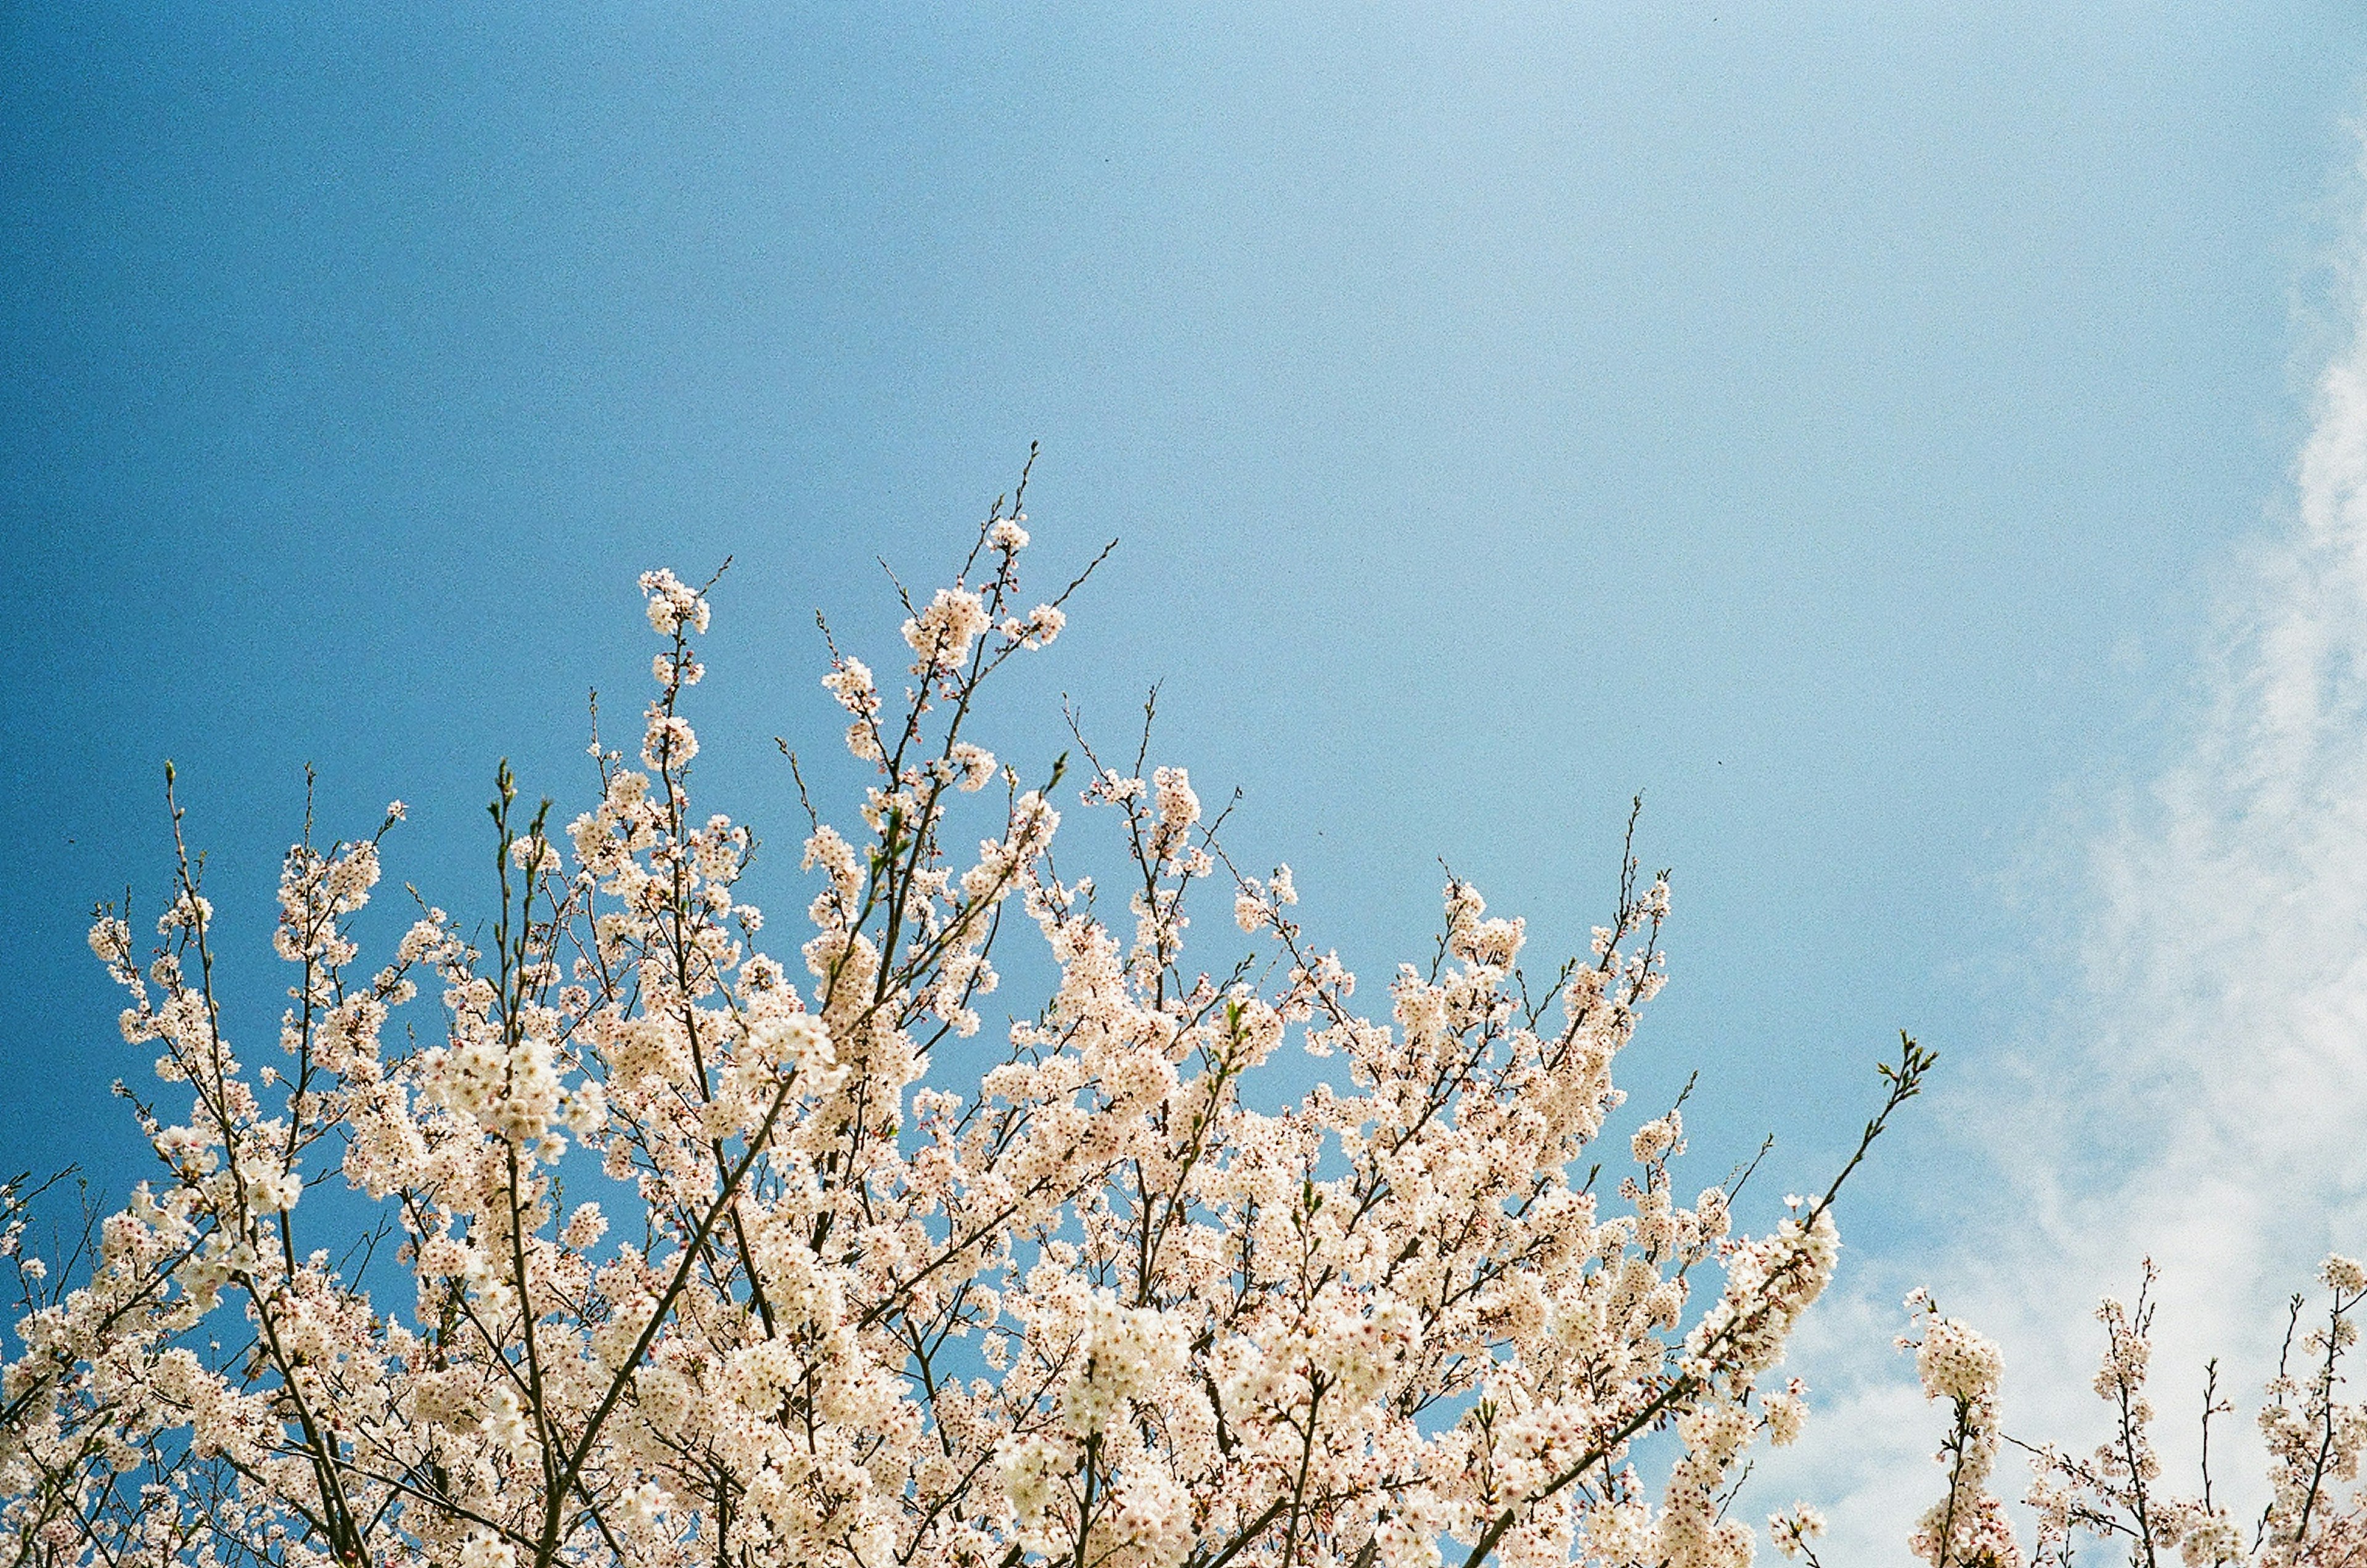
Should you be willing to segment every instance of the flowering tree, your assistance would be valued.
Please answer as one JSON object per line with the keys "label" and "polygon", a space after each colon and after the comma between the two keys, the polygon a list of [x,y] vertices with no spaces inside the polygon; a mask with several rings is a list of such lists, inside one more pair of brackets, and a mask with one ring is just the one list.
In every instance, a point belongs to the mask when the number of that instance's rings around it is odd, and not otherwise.
{"label": "flowering tree", "polygon": [[[173,802],[177,880],[143,958],[128,909],[101,908],[90,946],[125,991],[124,1038],[154,1044],[165,1100],[133,1100],[162,1169],[88,1228],[89,1255],[55,1274],[21,1250],[25,1192],[0,1199],[25,1307],[0,1392],[0,1521],[15,1563],[567,1564],[1229,1568],[1589,1561],[1739,1565],[1752,1536],[1724,1512],[1744,1450],[1798,1431],[1801,1389],[1766,1380],[1835,1265],[1834,1185],[1755,1238],[1730,1234],[1731,1184],[1676,1202],[1677,1111],[1636,1132],[1624,1180],[1576,1174],[1620,1099],[1611,1067],[1660,981],[1667,888],[1625,856],[1611,923],[1535,993],[1517,964],[1524,931],[1451,880],[1436,951],[1390,981],[1387,1018],[1354,1010],[1355,979],[1294,919],[1291,874],[1240,874],[1181,768],[1092,762],[1080,801],[1112,820],[1130,931],[1104,921],[1108,892],[1055,869],[1059,764],[1033,785],[971,737],[976,696],[1005,662],[1055,639],[1068,592],[1022,611],[1023,515],[997,504],[951,585],[905,607],[909,678],[897,704],[834,642],[824,683],[848,714],[847,746],[878,770],[848,828],[809,811],[802,864],[817,876],[799,979],[754,947],[761,917],[734,893],[753,848],[747,829],[689,805],[706,593],[661,570],[640,580],[660,648],[637,762],[595,740],[599,799],[561,829],[499,774],[499,897],[481,927],[429,908],[373,968],[355,935],[400,806],[368,836],[288,852],[275,944],[292,974],[276,1061],[256,1066],[222,1029],[213,915]],[[1046,942],[1058,983],[978,1047],[997,939],[1015,911]],[[1259,952],[1203,971],[1184,963],[1186,894],[1215,882]],[[1243,1089],[1290,1041],[1347,1070],[1275,1113],[1249,1110]],[[1931,1059],[1908,1042],[1857,1156],[1920,1083]],[[338,1178],[377,1217],[363,1247],[311,1190]],[[985,822],[974,855],[953,841],[962,811]],[[1654,1483],[1637,1443],[1670,1433]]]}
{"label": "flowering tree", "polygon": [[[2212,1422],[2234,1408],[2220,1396],[2215,1360],[2208,1365],[2201,1404],[2202,1444],[2197,1492],[2184,1496],[2166,1490],[2152,1435],[2156,1413],[2147,1393],[2155,1271],[2148,1261],[2135,1308],[2107,1298],[2095,1314],[2105,1329],[2106,1351],[2092,1386],[2111,1413],[2111,1437],[2084,1460],[2051,1445],[2026,1445],[2033,1478],[2025,1500],[2035,1519],[2033,1546],[2025,1556],[2002,1502],[1988,1486],[2001,1439],[1998,1397],[2003,1359],[1997,1346],[1961,1320],[1942,1316],[1924,1292],[1908,1296],[1922,1337],[1908,1339],[1926,1396],[1951,1409],[1951,1429],[1938,1457],[1948,1472],[1946,1490],[1920,1519],[1909,1544],[1931,1568],[2067,1568],[2080,1536],[2120,1548],[2131,1562],[2156,1568],[2175,1554],[2190,1568],[2360,1568],[2367,1563],[2367,1496],[2358,1486],[2367,1446],[2367,1404],[2340,1401],[2344,1357],[2357,1343],[2359,1309],[2367,1302],[2367,1266],[2336,1255],[2319,1271],[2327,1294],[2322,1319],[2304,1329],[2305,1296],[2293,1296],[2280,1361],[2257,1419],[2269,1462],[2270,1500],[2247,1532],[2214,1495],[2210,1466]],[[1779,1548],[1815,1565],[1816,1516],[1802,1509],[1772,1520]]]}

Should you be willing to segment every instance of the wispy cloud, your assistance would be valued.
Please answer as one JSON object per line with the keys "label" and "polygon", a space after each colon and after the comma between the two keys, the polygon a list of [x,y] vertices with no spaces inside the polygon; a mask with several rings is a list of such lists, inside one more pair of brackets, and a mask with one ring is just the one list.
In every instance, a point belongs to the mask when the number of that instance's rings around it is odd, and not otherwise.
{"label": "wispy cloud", "polygon": [[1903,1561],[1908,1524],[1935,1491],[1939,1416],[1920,1404],[1903,1359],[1886,1355],[1907,1269],[1929,1277],[1948,1310],[1980,1324],[2008,1348],[2008,1428],[2081,1444],[2101,1438],[2101,1411],[2089,1388],[2101,1338],[2090,1314],[2099,1295],[2132,1293],[2145,1256],[2162,1269],[2154,1390],[2174,1480],[2190,1477],[2203,1361],[2214,1354],[2239,1401],[2271,1370],[2287,1294],[2311,1285],[2314,1265],[2327,1250],[2367,1251],[2367,224],[2352,233],[2346,339],[2321,374],[2282,523],[2238,555],[2169,762],[2146,784],[2112,791],[2048,857],[2083,981],[2053,1015],[2029,1021],[2026,1047],[1956,1106],[1956,1132],[1998,1159],[1977,1217],[1942,1255],[1876,1261],[1813,1327],[1796,1356],[1825,1383],[1824,1412],[1799,1451],[1766,1469],[1761,1491],[1824,1500],[1835,1520],[1834,1562]]}

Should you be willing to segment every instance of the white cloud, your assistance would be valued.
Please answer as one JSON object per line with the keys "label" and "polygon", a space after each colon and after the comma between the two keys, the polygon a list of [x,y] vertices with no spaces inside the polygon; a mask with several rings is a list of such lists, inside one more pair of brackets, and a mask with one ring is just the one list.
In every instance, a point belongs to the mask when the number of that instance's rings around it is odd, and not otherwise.
{"label": "white cloud", "polygon": [[[2001,1158],[1986,1198],[1972,1181],[1950,1197],[1984,1214],[1925,1269],[1948,1311],[1980,1324],[2008,1348],[2008,1429],[2082,1445],[2100,1439],[2101,1409],[2089,1389],[2101,1334],[2090,1314],[2100,1294],[2132,1294],[2146,1255],[2162,1269],[2154,1382],[2170,1480],[2182,1491],[2191,1475],[2203,1363],[2214,1353],[2242,1413],[2214,1436],[2214,1477],[2257,1496],[2248,1401],[2272,1367],[2287,1294],[2314,1287],[2315,1264],[2327,1250],[2367,1253],[2367,312],[2354,276],[2349,340],[2321,375],[2284,525],[2237,559],[2174,761],[2146,786],[2120,791],[2057,858],[2082,982],[2053,1016],[2032,1022],[2024,1052],[1958,1104],[1958,1132]],[[1937,1414],[1921,1407],[1903,1358],[1887,1355],[1905,1279],[1897,1258],[1862,1268],[1852,1296],[1824,1308],[1795,1359],[1827,1386],[1806,1438],[1761,1472],[1761,1511],[1796,1494],[1827,1504],[1836,1529],[1829,1562],[1900,1561],[1908,1523],[1936,1491]],[[2007,1465],[1999,1479],[2018,1492],[2020,1467]]]}

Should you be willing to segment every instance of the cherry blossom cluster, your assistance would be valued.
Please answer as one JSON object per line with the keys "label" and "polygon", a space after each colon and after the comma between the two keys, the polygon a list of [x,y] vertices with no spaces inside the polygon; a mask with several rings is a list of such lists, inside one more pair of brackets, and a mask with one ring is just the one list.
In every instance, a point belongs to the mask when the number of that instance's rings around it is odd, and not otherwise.
{"label": "cherry blossom cluster", "polygon": [[2004,1363],[1999,1347],[1960,1320],[1942,1315],[1927,1296],[1919,1292],[1908,1298],[1908,1307],[1919,1314],[1921,1338],[1901,1341],[1915,1350],[1917,1372],[1925,1396],[1952,1409],[1952,1428],[1939,1456],[1948,1472],[1947,1492],[1919,1520],[1908,1544],[1916,1556],[1935,1568],[2022,1568],[2022,1559],[2001,1500],[1988,1489],[1999,1444],[1997,1393]]}
{"label": "cherry blossom cluster", "polygon": [[[901,700],[833,639],[823,684],[871,781],[836,822],[808,805],[799,862],[813,886],[793,964],[761,951],[762,915],[739,892],[756,844],[745,825],[691,809],[692,692],[712,588],[644,575],[655,687],[631,752],[593,742],[597,793],[570,819],[527,806],[505,766],[492,807],[500,884],[483,914],[463,919],[425,903],[371,968],[363,939],[386,833],[290,850],[273,946],[291,976],[276,1056],[255,1066],[225,1033],[200,858],[185,849],[151,948],[124,910],[102,909],[90,945],[125,993],[122,1037],[154,1053],[160,1095],[132,1101],[159,1165],[55,1280],[27,1258],[17,1353],[0,1371],[0,1536],[16,1563],[346,1565],[950,1568],[1393,1568],[1581,1562],[1743,1568],[1756,1539],[1728,1510],[1750,1446],[1798,1435],[1805,1389],[1775,1375],[1789,1334],[1835,1269],[1834,1185],[1754,1236],[1736,1233],[1737,1180],[1680,1201],[1681,1110],[1649,1120],[1605,1161],[1598,1144],[1622,1100],[1612,1069],[1662,979],[1668,887],[1625,857],[1611,923],[1541,987],[1518,965],[1527,929],[1450,879],[1435,953],[1393,976],[1378,1014],[1355,1010],[1356,978],[1297,923],[1293,874],[1239,872],[1185,769],[1095,752],[1082,794],[1060,795],[1066,761],[1028,780],[970,734],[982,684],[1064,628],[1067,591],[1032,605],[1019,594],[1027,533],[1016,501],[989,516],[954,581],[906,604]],[[1110,889],[1053,859],[1067,804],[1107,818],[1127,920],[1106,919]],[[988,1031],[996,940],[1033,928],[1051,984]],[[1219,886],[1252,949],[1206,969],[1184,962],[1189,893]],[[1331,1078],[1287,1105],[1253,1086],[1285,1048],[1329,1059]],[[1858,1156],[1930,1066],[1909,1041]],[[0,1193],[0,1257],[20,1253],[15,1191]],[[1818,1529],[1805,1511],[1776,1530],[1795,1548]]]}
{"label": "cherry blossom cluster", "polygon": [[[2356,1343],[2358,1314],[2367,1300],[2367,1267],[2335,1255],[2319,1270],[2327,1298],[2323,1320],[2304,1328],[2305,1296],[2293,1297],[2283,1352],[2258,1419],[2270,1467],[2271,1500],[2247,1530],[2214,1496],[2210,1467],[2212,1421],[2234,1409],[2219,1393],[2216,1361],[2208,1366],[2202,1404],[2203,1444],[2198,1492],[2181,1495],[2166,1488],[2152,1435],[2157,1413],[2148,1393],[2155,1270],[2148,1261],[2135,1306],[2108,1298],[2097,1309],[2107,1346],[2092,1387],[2111,1414],[2111,1436],[2085,1458],[2047,1445],[2020,1444],[2029,1454],[2033,1480],[2024,1500],[2035,1517],[2033,1545],[2025,1555],[1999,1499],[1987,1488],[2000,1438],[1996,1396],[2003,1359],[1995,1345],[1958,1320],[1942,1317],[1920,1291],[1908,1298],[1923,1337],[1900,1341],[1914,1349],[1925,1394],[1953,1411],[1952,1430],[1938,1457],[1948,1472],[1947,1492],[1920,1519],[1909,1544],[1932,1568],[2067,1568],[2081,1537],[2113,1545],[2147,1568],[2175,1561],[2194,1568],[2354,1568],[2367,1561],[2367,1492],[2360,1488],[2361,1456],[2367,1454],[2367,1404],[2343,1402],[2344,1358]],[[1773,1520],[1779,1546],[1786,1543],[1784,1516]]]}

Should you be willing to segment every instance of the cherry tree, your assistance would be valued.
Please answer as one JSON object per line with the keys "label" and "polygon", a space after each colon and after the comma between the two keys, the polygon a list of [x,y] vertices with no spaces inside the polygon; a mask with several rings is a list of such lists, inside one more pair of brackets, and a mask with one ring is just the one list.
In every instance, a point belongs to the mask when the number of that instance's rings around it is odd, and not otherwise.
{"label": "cherry tree", "polygon": [[[2148,1261],[2134,1307],[2109,1297],[2096,1310],[2106,1347],[2092,1389],[2108,1408],[2108,1438],[2086,1456],[2012,1438],[2001,1430],[1999,1393],[2004,1359],[1999,1348],[1968,1324],[1942,1314],[1924,1291],[1908,1297],[1920,1337],[1906,1337],[1926,1397],[1950,1411],[1950,1429],[1937,1457],[1947,1472],[1945,1490],[1919,1520],[1909,1543],[1916,1557],[1936,1568],[2067,1568],[2082,1538],[2146,1568],[2176,1562],[2196,1568],[2360,1568],[2367,1563],[2367,1496],[2359,1484],[2367,1446],[2367,1403],[2343,1401],[2344,1359],[2357,1344],[2359,1313],[2367,1301],[2367,1266],[2339,1255],[2325,1259],[2318,1279],[2326,1292],[2313,1322],[2307,1296],[2293,1295],[2278,1366],[2256,1417],[2268,1467],[2269,1499],[2247,1522],[2214,1490],[2211,1469],[2212,1423],[2235,1410],[2220,1393],[2216,1360],[2207,1364],[2200,1404],[2201,1450],[2194,1490],[2176,1493],[2166,1484],[2154,1437],[2157,1415],[2148,1393],[2156,1271]],[[1988,1485],[2002,1446],[2023,1450],[2033,1478],[2024,1499],[2032,1521],[2025,1551],[2004,1502]],[[1814,1544],[1822,1522],[1812,1509],[1800,1508],[1770,1520],[1778,1548],[1818,1568]]]}
{"label": "cherry tree", "polygon": [[[1747,1450],[1799,1434],[1804,1389],[1777,1373],[1789,1333],[1833,1275],[1837,1193],[1932,1062],[1908,1040],[1840,1177],[1753,1235],[1733,1228],[1739,1177],[1679,1198],[1680,1110],[1603,1148],[1616,1061],[1661,982],[1669,888],[1625,852],[1606,923],[1547,979],[1521,967],[1525,929],[1450,878],[1437,942],[1360,1011],[1356,976],[1296,918],[1292,873],[1237,866],[1183,766],[1152,765],[1150,738],[1028,773],[974,735],[980,689],[1057,638],[1081,576],[1042,603],[1021,594],[1025,487],[986,519],[947,585],[906,600],[897,694],[832,640],[823,680],[873,782],[828,816],[798,780],[811,898],[791,963],[769,956],[740,886],[754,840],[742,823],[692,809],[692,705],[714,585],[644,574],[655,683],[631,754],[594,742],[597,795],[577,815],[526,804],[505,766],[491,809],[501,873],[475,919],[425,904],[400,940],[366,957],[360,932],[403,809],[362,836],[290,848],[272,934],[289,995],[277,1042],[230,1038],[214,959],[250,934],[218,926],[166,773],[177,869],[158,916],[102,907],[89,945],[123,991],[122,1038],[153,1052],[157,1089],[130,1099],[158,1167],[69,1257],[32,1255],[22,1185],[0,1197],[0,1229],[24,1299],[0,1385],[0,1537],[13,1563],[879,1568],[1388,1568],[1579,1562],[1740,1568],[1755,1534],[1728,1511]],[[1956,1397],[1965,1486],[1988,1451],[1976,1376],[1957,1369],[1933,1386]],[[1043,944],[1046,991],[1005,1008],[995,955],[1021,934]],[[1055,860],[1064,813],[1082,809],[1115,875],[1106,886]],[[1239,930],[1212,959],[1186,961],[1187,906],[1213,895]],[[1268,1082],[1283,1052],[1329,1058],[1328,1077],[1278,1111]]]}

